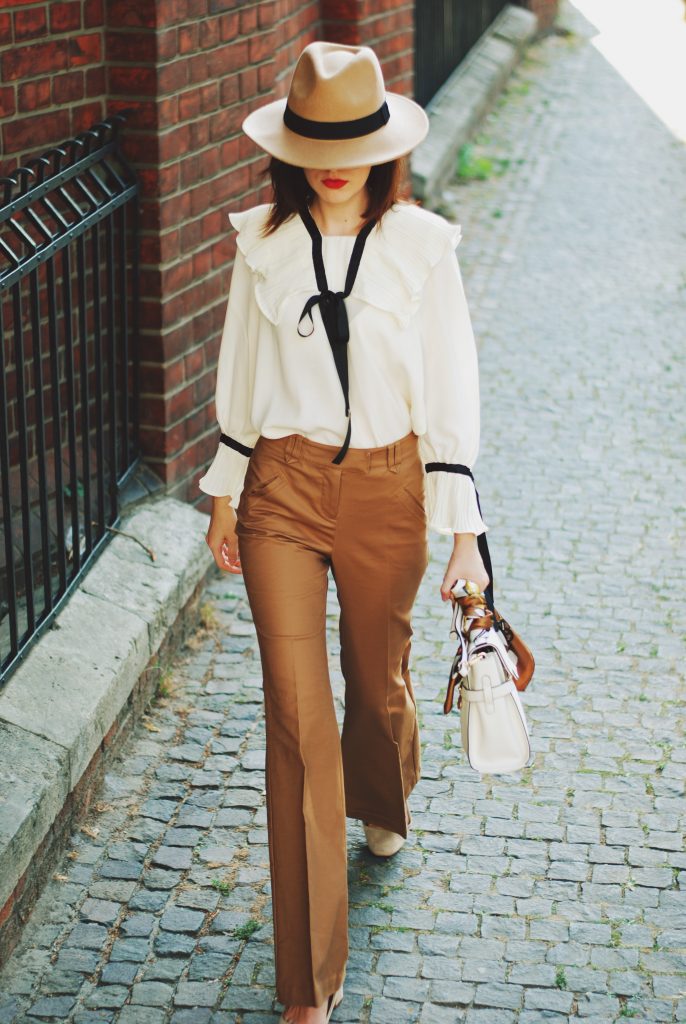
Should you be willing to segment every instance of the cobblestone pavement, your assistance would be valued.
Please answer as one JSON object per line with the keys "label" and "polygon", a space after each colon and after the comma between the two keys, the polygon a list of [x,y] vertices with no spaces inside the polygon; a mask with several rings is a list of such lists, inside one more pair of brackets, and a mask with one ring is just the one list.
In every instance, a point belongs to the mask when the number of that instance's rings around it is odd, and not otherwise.
{"label": "cobblestone pavement", "polygon": [[[683,594],[683,335],[677,314],[685,293],[683,233],[684,161],[674,138],[589,41],[593,27],[571,8],[564,9],[575,34],[551,36],[532,47],[504,98],[487,120],[472,156],[492,161],[490,178],[452,185],[445,202],[465,231],[459,252],[481,350],[484,440],[476,474],[495,561],[498,604],[534,647],[538,669],[525,698],[536,754],[535,766],[514,776],[480,776],[464,765],[457,712],[445,718],[441,706],[450,647],[448,608],[437,595],[450,540],[432,535],[432,559],[416,605],[413,659],[423,741],[423,776],[411,799],[415,827],[403,851],[386,863],[368,854],[359,822],[349,821],[350,957],[345,997],[335,1021],[495,1024],[537,1024],[544,1021],[686,1021],[686,906]],[[68,1019],[80,1024],[258,1024],[275,1020],[263,765],[264,735],[259,657],[241,578],[223,577],[207,588],[207,631],[162,680],[162,696],[109,775],[102,805],[80,831],[28,923],[23,941],[0,976],[0,1022]],[[342,717],[335,592],[330,584],[330,666]]]}

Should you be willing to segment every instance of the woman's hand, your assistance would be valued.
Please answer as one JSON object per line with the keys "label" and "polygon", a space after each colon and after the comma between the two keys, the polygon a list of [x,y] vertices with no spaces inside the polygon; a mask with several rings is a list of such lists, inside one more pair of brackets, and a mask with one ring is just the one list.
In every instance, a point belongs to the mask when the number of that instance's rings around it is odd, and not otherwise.
{"label": "woman's hand", "polygon": [[238,548],[238,539],[235,532],[236,520],[236,513],[229,503],[230,497],[213,497],[213,505],[209,527],[206,536],[206,541],[217,565],[221,570],[237,574],[242,573]]}
{"label": "woman's hand", "polygon": [[472,533],[454,534],[454,546],[440,590],[442,599],[444,602],[450,599],[451,588],[457,579],[465,579],[475,581],[484,590],[490,581],[482,560],[478,547],[476,534]]}

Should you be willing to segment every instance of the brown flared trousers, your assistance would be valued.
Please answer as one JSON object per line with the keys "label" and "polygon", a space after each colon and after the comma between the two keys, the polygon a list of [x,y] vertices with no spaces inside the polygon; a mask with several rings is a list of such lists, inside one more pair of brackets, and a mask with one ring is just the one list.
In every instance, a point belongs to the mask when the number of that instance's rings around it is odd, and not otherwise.
{"label": "brown flared trousers", "polygon": [[[266,738],[266,788],[277,998],[285,1004],[319,1005],[344,981],[348,952],[348,914],[346,816],[372,822],[407,836],[406,800],[420,777],[420,748],[415,699],[409,671],[412,606],[428,562],[427,522],[424,507],[424,474],[416,435],[412,432],[392,444],[373,448],[349,448],[341,464],[331,463],[340,446],[320,444],[295,433],[276,439],[260,436],[251,455],[237,511],[237,536],[245,584],[259,643],[263,677]],[[345,716],[339,736],[328,666],[326,611],[329,566],[332,571],[340,606],[340,662],[345,685]]]}

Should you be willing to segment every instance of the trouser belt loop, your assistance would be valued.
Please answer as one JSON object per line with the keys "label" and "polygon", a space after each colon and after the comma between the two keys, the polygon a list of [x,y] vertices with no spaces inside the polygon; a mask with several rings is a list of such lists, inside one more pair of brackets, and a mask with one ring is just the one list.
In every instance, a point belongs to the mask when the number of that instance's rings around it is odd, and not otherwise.
{"label": "trouser belt loop", "polygon": [[302,444],[302,435],[295,433],[290,435],[284,452],[284,462],[290,462],[294,461],[299,457]]}
{"label": "trouser belt loop", "polygon": [[397,446],[395,443],[387,446],[387,460],[390,470],[396,474],[398,471]]}

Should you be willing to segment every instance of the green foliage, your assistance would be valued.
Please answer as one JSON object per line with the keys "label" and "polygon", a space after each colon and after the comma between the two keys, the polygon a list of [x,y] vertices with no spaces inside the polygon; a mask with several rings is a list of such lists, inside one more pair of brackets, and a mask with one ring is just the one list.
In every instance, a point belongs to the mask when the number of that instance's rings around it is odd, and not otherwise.
{"label": "green foliage", "polygon": [[567,989],[567,982],[564,965],[558,965],[555,976],[555,986],[560,989]]}
{"label": "green foliage", "polygon": [[255,931],[257,931],[261,926],[259,922],[254,919],[250,919],[249,921],[235,929],[233,934],[240,939],[249,939]]}
{"label": "green foliage", "polygon": [[511,161],[507,158],[475,154],[475,146],[471,143],[467,143],[459,149],[457,168],[457,178],[463,181],[478,180],[486,180],[493,175],[501,175],[509,168]]}
{"label": "green foliage", "polygon": [[232,891],[233,887],[232,883],[224,879],[213,879],[211,883],[212,887],[223,895],[228,895]]}

